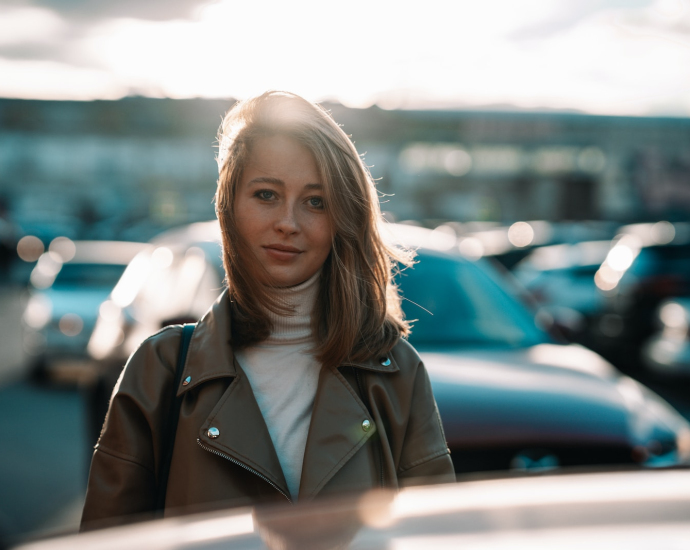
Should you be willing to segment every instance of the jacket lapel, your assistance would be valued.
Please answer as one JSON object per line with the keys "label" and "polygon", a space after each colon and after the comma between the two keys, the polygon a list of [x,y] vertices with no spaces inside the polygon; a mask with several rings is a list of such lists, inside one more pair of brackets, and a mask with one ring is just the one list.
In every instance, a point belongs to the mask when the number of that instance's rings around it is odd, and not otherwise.
{"label": "jacket lapel", "polygon": [[[200,443],[206,448],[224,455],[257,473],[289,498],[286,482],[265,422],[247,378],[235,359],[229,342],[231,315],[231,304],[226,290],[198,323],[191,340],[178,392],[178,396],[209,380],[221,378],[233,378],[233,380],[201,427],[198,435]],[[212,428],[217,429],[212,434],[208,431]]]}
{"label": "jacket lapel", "polygon": [[198,322],[191,338],[180,384],[177,391],[177,397],[206,381],[217,378],[228,377],[234,377],[236,373],[233,353],[229,342],[231,315],[231,303],[226,289]]}
{"label": "jacket lapel", "polygon": [[[313,498],[342,467],[366,442],[376,431],[376,427],[365,406],[337,369],[323,368],[320,375],[304,457],[299,494],[300,500]],[[362,426],[365,420],[369,421],[368,430]]]}
{"label": "jacket lapel", "polygon": [[201,427],[199,439],[203,445],[230,457],[260,476],[289,498],[287,484],[268,430],[249,383],[240,366],[235,363],[236,377],[212,412]]}

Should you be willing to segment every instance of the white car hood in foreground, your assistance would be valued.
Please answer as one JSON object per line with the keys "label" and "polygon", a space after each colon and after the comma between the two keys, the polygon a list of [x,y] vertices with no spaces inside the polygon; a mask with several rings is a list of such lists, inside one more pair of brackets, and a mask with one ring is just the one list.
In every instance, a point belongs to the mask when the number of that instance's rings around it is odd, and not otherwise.
{"label": "white car hood in foreground", "polygon": [[690,471],[648,471],[637,472],[585,474],[474,481],[448,485],[407,488],[397,493],[380,491],[367,494],[265,509],[245,508],[167,519],[28,544],[17,550],[68,550],[140,548],[155,550],[261,550],[269,548],[323,548],[338,547],[356,550],[385,548],[412,550],[471,548],[478,550],[609,550],[614,548],[671,550],[686,547],[690,536]]}

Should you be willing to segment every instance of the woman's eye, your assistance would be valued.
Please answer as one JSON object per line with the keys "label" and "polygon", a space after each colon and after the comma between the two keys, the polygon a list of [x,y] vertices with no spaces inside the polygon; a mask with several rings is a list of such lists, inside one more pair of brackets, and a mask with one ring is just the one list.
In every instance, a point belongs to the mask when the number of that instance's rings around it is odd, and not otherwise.
{"label": "woman's eye", "polygon": [[314,207],[312,208],[322,209],[324,206],[323,198],[321,197],[312,197],[308,199],[308,202],[309,206]]}
{"label": "woman's eye", "polygon": [[270,200],[274,198],[274,194],[273,191],[267,190],[260,190],[255,193],[256,197],[262,200]]}

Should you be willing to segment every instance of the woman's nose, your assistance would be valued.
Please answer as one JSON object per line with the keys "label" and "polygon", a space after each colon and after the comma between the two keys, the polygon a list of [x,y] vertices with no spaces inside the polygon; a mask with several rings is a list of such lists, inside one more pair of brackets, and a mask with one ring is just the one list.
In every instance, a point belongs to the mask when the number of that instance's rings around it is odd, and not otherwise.
{"label": "woman's nose", "polygon": [[292,234],[299,231],[299,224],[294,207],[285,204],[285,207],[280,209],[280,212],[275,224],[275,229],[280,232],[287,234]]}

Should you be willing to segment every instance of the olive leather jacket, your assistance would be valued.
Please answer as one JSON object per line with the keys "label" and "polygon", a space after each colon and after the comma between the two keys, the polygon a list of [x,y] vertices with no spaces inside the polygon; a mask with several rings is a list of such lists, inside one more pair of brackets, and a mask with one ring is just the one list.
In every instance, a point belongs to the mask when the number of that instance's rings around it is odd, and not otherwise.
{"label": "olive leather jacket", "polygon": [[[165,416],[171,410],[174,394],[183,397],[168,481],[165,516],[224,507],[290,500],[287,486],[269,433],[246,376],[236,362],[229,341],[231,316],[230,302],[226,291],[198,323],[189,346],[180,387],[172,389],[182,330],[180,325],[168,327],[146,340],[129,359],[116,385],[101,436],[93,454],[82,521],[82,529],[128,522],[151,513],[155,507],[157,479],[161,462]],[[426,370],[414,348],[401,339],[386,357],[321,370],[305,452],[298,501],[307,501],[319,496],[383,487],[392,488],[425,481],[448,482],[456,478]]]}

